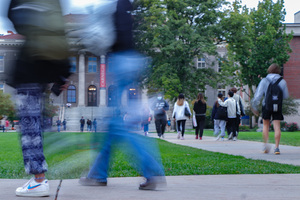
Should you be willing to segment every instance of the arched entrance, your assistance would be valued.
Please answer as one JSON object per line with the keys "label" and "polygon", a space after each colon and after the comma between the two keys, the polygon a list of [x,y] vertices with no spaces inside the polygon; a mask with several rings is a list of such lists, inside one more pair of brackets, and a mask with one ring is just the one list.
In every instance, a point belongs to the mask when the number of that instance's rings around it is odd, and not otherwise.
{"label": "arched entrance", "polygon": [[88,106],[97,106],[97,90],[96,86],[92,85],[88,87]]}

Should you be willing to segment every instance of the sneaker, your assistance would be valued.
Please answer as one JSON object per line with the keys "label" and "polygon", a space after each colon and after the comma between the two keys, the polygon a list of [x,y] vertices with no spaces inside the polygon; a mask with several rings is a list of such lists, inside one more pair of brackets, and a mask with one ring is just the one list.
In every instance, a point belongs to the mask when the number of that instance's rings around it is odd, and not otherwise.
{"label": "sneaker", "polygon": [[233,141],[236,141],[237,139],[237,137],[233,137]]}
{"label": "sneaker", "polygon": [[80,184],[84,186],[107,186],[107,181],[105,180],[99,180],[85,177],[81,177],[79,181],[79,185]]}
{"label": "sneaker", "polygon": [[197,140],[198,139],[198,135],[196,135],[195,139]]}
{"label": "sneaker", "polygon": [[158,187],[160,188],[166,185],[166,181],[164,176],[157,176],[155,177],[150,178],[146,179],[145,180],[145,181],[140,184],[139,189],[142,190],[154,190]]}
{"label": "sneaker", "polygon": [[177,133],[177,139],[180,139],[181,132],[179,130]]}
{"label": "sneaker", "polygon": [[221,134],[220,134],[216,137],[216,141],[218,141],[220,138]]}
{"label": "sneaker", "polygon": [[221,141],[224,141],[224,136],[222,136],[221,139]]}
{"label": "sneaker", "polygon": [[228,140],[231,140],[233,137],[233,133],[230,133],[228,137]]}
{"label": "sneaker", "polygon": [[199,140],[202,140],[202,137],[199,137]]}
{"label": "sneaker", "polygon": [[179,139],[184,140],[184,136],[183,136]]}
{"label": "sneaker", "polygon": [[279,155],[280,153],[280,152],[279,148],[275,148],[274,153],[274,154]]}
{"label": "sneaker", "polygon": [[34,178],[31,178],[28,182],[21,187],[18,187],[15,192],[17,196],[41,197],[48,196],[50,195],[49,188],[49,184],[47,179],[45,179],[42,183],[36,182]]}
{"label": "sneaker", "polygon": [[270,149],[271,148],[269,144],[265,144],[263,149],[263,153],[269,153]]}
{"label": "sneaker", "polygon": [[161,137],[162,137],[163,140],[165,138],[163,133]]}

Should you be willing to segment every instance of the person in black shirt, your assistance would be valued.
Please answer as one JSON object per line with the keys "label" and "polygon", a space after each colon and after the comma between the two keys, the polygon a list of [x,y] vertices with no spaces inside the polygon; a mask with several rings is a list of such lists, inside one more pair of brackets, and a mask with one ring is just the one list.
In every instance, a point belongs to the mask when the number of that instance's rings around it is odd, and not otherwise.
{"label": "person in black shirt", "polygon": [[153,104],[152,103],[151,109],[154,110],[154,114],[156,129],[157,133],[159,138],[164,138],[165,127],[166,127],[167,122],[167,118],[166,111],[169,110],[169,104],[163,99],[162,94],[158,94],[157,99]]}
{"label": "person in black shirt", "polygon": [[[202,140],[203,133],[205,122],[206,111],[207,107],[206,102],[202,93],[199,93],[197,99],[197,100],[194,104],[194,105],[193,109],[196,115],[197,126],[195,130],[196,138],[194,139],[198,139]],[[200,130],[200,134],[199,136],[199,132]]]}

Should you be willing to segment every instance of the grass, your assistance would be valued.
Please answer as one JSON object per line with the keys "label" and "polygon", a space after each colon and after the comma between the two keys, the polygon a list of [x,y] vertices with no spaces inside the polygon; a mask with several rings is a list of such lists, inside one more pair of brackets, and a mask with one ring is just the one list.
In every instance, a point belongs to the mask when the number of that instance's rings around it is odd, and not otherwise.
{"label": "grass", "polygon": [[[296,146],[300,146],[300,131],[295,131],[297,132],[281,132],[281,137],[280,144],[287,145]],[[246,131],[248,132],[240,132],[238,136],[238,139],[243,140],[255,141],[259,142],[263,142],[262,133],[263,132],[250,132]],[[274,133],[273,131],[269,133],[269,142],[274,144],[275,142],[274,137]],[[214,136],[212,130],[204,130],[204,136]],[[186,131],[186,134],[195,134],[195,131],[191,129],[190,129]]]}
{"label": "grass", "polygon": [[[170,143],[162,140],[158,140],[150,137],[149,140],[155,140],[159,146],[166,175],[198,175],[221,174],[265,174],[288,173],[300,173],[300,166],[295,166],[256,160],[247,159],[241,156],[234,156],[220,153],[216,153]],[[88,170],[93,154],[90,148],[96,148],[98,143],[90,144],[91,133],[46,133],[44,139],[44,144],[45,154],[49,168],[46,176],[50,179],[61,179],[79,178],[82,174]],[[16,133],[0,133],[0,178],[28,178],[24,171],[22,156],[18,134]],[[123,152],[116,150],[114,154],[110,172],[110,177],[120,177],[139,176],[139,174],[133,169],[131,159],[123,154]]]}

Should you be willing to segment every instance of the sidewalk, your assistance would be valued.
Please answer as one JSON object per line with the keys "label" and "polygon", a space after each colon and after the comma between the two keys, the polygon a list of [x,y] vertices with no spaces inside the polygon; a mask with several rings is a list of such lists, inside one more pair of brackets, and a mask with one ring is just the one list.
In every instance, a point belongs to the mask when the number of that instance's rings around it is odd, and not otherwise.
{"label": "sidewalk", "polygon": [[[281,200],[285,199],[292,200],[300,199],[300,174],[278,174],[274,175],[211,175],[189,176],[171,176],[167,177],[167,187],[156,191],[144,191],[138,190],[138,184],[141,179],[137,177],[119,178],[108,178],[108,186],[104,187],[94,187],[82,186],[78,184],[78,179],[67,180],[63,180],[60,192],[59,193],[58,200],[143,200]],[[25,182],[25,180],[7,179],[0,179],[0,188],[1,186],[0,197],[1,200],[28,200],[35,199],[54,200],[57,186],[59,182],[58,180],[49,180],[51,196],[42,198],[22,197],[15,196],[14,192],[16,188]]]}
{"label": "sidewalk", "polygon": [[[172,143],[188,146],[209,151],[216,152],[224,153],[234,155],[238,155],[247,158],[259,160],[263,160],[285,164],[289,164],[293,165],[300,166],[300,147],[291,146],[285,145],[279,145],[281,153],[282,154],[278,155],[273,154],[274,150],[274,144],[271,144],[272,148],[269,154],[262,154],[263,142],[255,142],[242,140],[232,141],[233,140],[228,141],[226,137],[224,141],[216,141],[214,137],[210,137],[204,136],[202,140],[195,140],[195,135],[185,135],[185,140],[177,140],[177,134],[173,133],[165,133],[165,140]],[[149,136],[152,137],[157,137],[156,133],[150,133]]]}

